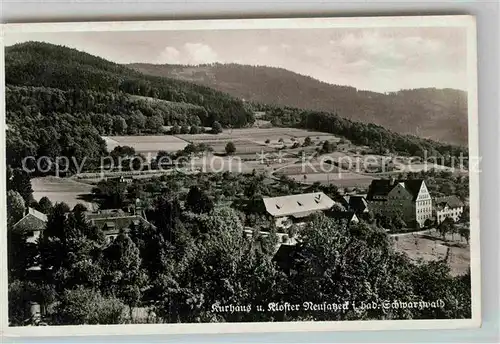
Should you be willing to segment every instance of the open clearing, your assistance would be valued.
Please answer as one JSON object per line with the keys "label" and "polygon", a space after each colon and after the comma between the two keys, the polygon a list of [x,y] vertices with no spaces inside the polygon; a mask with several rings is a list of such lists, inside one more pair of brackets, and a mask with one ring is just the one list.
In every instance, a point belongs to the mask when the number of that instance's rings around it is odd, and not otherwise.
{"label": "open clearing", "polygon": [[341,139],[329,134],[314,131],[310,131],[294,128],[279,128],[254,128],[232,129],[226,129],[221,133],[216,135],[212,134],[191,134],[175,135],[177,137],[190,142],[200,142],[218,140],[225,141],[239,139],[243,139],[264,145],[266,140],[270,140],[270,143],[278,143],[281,137],[286,144],[294,143],[292,139],[299,141],[298,139],[303,139],[308,136],[312,139],[313,142],[317,141],[318,142],[328,140],[335,142]]}
{"label": "open clearing", "polygon": [[317,182],[324,184],[329,184],[333,183],[340,187],[352,187],[365,188],[369,186],[374,178],[368,176],[350,172],[342,172],[340,173],[320,173],[306,174],[306,178],[304,178],[304,174],[289,175],[289,177],[297,181],[298,182],[310,184]]}
{"label": "open clearing", "polygon": [[465,240],[461,240],[456,234],[453,238],[447,235],[446,242],[434,235],[416,234],[407,234],[405,235],[400,235],[393,237],[393,241],[395,249],[401,252],[405,252],[410,258],[416,261],[420,259],[424,261],[434,261],[445,257],[448,249],[450,249],[448,260],[451,271],[453,275],[460,275],[466,273],[470,265],[470,253],[469,246]]}
{"label": "open clearing", "polygon": [[119,145],[122,146],[129,146],[134,148],[137,153],[141,153],[147,156],[149,152],[154,157],[160,151],[175,152],[184,149],[189,143],[172,135],[152,135],[150,136],[103,136],[103,138],[107,144],[108,151],[111,151],[115,147]]}
{"label": "open clearing", "polygon": [[92,186],[87,184],[81,183],[68,178],[61,178],[51,176],[47,177],[31,178],[32,187],[34,191],[33,196],[38,202],[44,196],[48,197],[53,204],[60,202],[65,202],[72,209],[76,204],[80,203],[84,205],[89,209],[93,209],[92,204],[82,199],[84,196],[91,194]]}

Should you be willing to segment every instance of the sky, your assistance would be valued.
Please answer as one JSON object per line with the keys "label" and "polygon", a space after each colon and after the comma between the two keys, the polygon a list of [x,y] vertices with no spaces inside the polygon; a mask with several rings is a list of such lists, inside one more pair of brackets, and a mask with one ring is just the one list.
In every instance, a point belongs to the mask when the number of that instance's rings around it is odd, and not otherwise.
{"label": "sky", "polygon": [[119,63],[142,62],[160,64],[177,64],[234,63],[280,67],[332,84],[353,86],[359,89],[385,92],[424,87],[467,89],[467,51],[466,30],[462,28],[427,27],[423,28],[391,28],[354,29],[350,28],[306,29],[173,31],[97,32],[19,33],[5,35],[6,46],[25,41],[42,41],[71,47]]}

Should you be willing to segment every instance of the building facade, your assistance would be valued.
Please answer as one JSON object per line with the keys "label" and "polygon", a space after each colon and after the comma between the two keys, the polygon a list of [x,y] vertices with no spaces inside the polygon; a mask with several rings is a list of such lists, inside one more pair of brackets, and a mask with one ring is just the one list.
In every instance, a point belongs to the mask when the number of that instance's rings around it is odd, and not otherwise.
{"label": "building facade", "polygon": [[32,208],[28,208],[23,218],[13,225],[14,230],[21,230],[25,233],[27,238],[27,242],[34,243],[36,242],[45,228],[48,221],[47,215],[44,214]]}
{"label": "building facade", "polygon": [[437,224],[441,223],[447,218],[451,218],[454,222],[458,222],[463,212],[464,205],[462,201],[458,197],[454,196],[448,196],[446,197],[436,198],[434,201],[435,206],[434,207],[434,214]]}
{"label": "building facade", "polygon": [[433,214],[432,200],[424,180],[374,180],[371,184],[367,196],[367,200],[371,211],[375,214],[381,214],[387,216],[395,216],[399,214],[408,226],[414,227],[418,226],[422,227],[427,219],[432,220]]}

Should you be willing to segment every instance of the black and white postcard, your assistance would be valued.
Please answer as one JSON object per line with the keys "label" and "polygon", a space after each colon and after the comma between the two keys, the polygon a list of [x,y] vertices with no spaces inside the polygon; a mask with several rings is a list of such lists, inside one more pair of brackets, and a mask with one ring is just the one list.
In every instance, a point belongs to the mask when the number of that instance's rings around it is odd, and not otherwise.
{"label": "black and white postcard", "polygon": [[473,16],[321,18],[19,24],[4,25],[1,40],[2,85],[1,176],[1,326],[6,335],[54,335],[263,332],[480,327],[479,196],[479,167],[476,62],[476,24]]}

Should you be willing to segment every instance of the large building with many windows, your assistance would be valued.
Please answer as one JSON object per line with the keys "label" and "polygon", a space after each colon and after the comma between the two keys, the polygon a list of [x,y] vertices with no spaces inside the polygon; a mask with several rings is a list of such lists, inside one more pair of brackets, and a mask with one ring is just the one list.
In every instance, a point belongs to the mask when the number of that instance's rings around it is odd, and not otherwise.
{"label": "large building with many windows", "polygon": [[418,226],[422,227],[427,219],[433,220],[433,211],[432,200],[424,180],[395,180],[374,180],[371,184],[367,196],[367,200],[371,211],[375,214],[382,214],[388,216],[393,216],[400,214],[407,225],[414,227]]}

